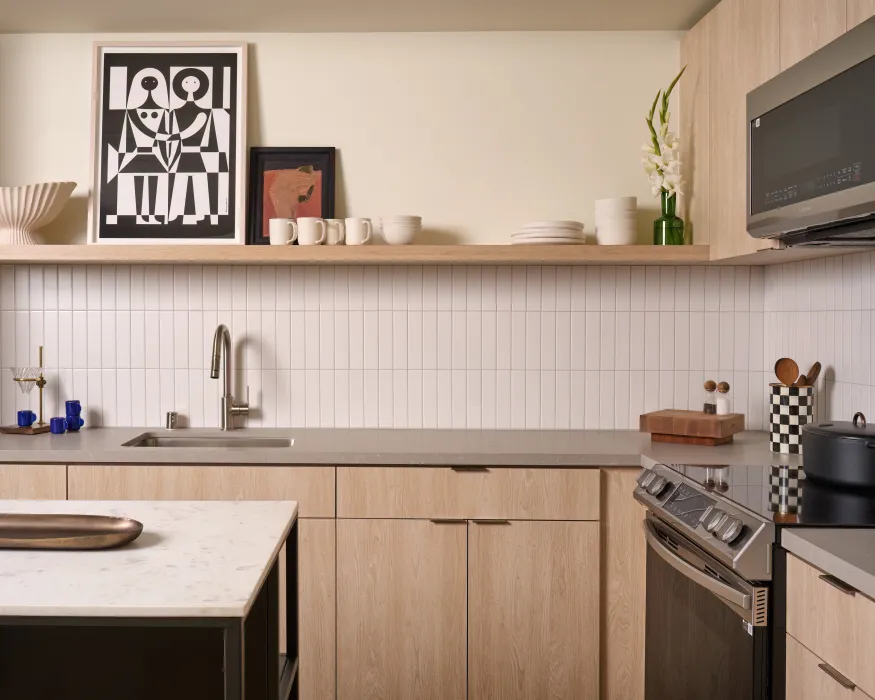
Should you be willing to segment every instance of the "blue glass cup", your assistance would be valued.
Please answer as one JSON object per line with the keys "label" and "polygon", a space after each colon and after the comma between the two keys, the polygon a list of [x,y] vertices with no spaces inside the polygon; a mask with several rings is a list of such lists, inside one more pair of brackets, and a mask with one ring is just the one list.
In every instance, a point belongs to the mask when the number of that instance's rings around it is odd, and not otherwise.
{"label": "blue glass cup", "polygon": [[29,427],[35,422],[37,418],[36,414],[32,411],[28,410],[22,410],[17,412],[17,420],[18,426],[24,428]]}
{"label": "blue glass cup", "polygon": [[69,416],[69,414],[66,418],[66,427],[68,431],[78,431],[84,423],[83,419],[77,415],[75,416]]}
{"label": "blue glass cup", "polygon": [[66,430],[66,419],[62,417],[54,417],[50,419],[50,430],[52,434],[64,434]]}
{"label": "blue glass cup", "polygon": [[81,404],[79,400],[69,400],[65,402],[66,414],[68,417],[73,416],[77,416],[81,414]]}

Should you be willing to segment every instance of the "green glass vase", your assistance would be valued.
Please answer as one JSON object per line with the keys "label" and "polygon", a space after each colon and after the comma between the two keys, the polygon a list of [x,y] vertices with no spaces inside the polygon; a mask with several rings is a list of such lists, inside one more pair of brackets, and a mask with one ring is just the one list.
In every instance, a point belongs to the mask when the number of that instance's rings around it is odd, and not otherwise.
{"label": "green glass vase", "polygon": [[667,191],[661,191],[661,198],[662,216],[654,221],[654,245],[684,245],[685,241],[684,230],[684,221],[676,215],[676,194],[669,195]]}

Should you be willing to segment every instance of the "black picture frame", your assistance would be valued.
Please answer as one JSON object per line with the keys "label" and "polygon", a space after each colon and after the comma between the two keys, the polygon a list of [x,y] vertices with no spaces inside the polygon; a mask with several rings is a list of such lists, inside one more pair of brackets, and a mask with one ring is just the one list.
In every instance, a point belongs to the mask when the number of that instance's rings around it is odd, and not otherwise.
{"label": "black picture frame", "polygon": [[[249,176],[246,241],[247,245],[262,245],[269,244],[269,239],[264,230],[264,197],[265,173],[272,170],[297,170],[309,166],[322,173],[321,182],[322,186],[320,216],[325,219],[335,217],[335,147],[250,147]],[[306,215],[318,215],[312,212]],[[283,216],[282,212],[276,216]]]}

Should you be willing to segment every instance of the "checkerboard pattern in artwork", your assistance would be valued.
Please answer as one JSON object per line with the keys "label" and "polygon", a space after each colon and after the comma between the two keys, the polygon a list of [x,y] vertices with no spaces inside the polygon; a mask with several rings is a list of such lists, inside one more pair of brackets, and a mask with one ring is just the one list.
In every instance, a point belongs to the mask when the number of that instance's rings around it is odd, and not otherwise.
{"label": "checkerboard pattern in artwork", "polygon": [[773,383],[772,388],[769,420],[770,440],[771,451],[786,454],[800,454],[802,450],[801,445],[801,427],[814,419],[814,387],[791,387]]}

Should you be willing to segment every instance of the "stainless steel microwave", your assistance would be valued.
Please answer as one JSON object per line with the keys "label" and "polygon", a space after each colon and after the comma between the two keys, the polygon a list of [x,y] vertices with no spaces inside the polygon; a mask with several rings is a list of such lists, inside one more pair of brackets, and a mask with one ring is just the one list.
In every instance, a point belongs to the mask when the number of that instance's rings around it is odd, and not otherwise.
{"label": "stainless steel microwave", "polygon": [[863,23],[748,94],[747,99],[747,231],[756,238],[777,238],[787,245],[875,245],[875,18]]}

